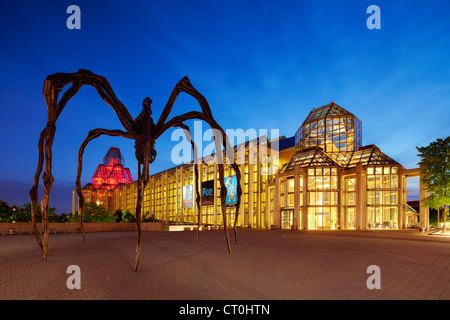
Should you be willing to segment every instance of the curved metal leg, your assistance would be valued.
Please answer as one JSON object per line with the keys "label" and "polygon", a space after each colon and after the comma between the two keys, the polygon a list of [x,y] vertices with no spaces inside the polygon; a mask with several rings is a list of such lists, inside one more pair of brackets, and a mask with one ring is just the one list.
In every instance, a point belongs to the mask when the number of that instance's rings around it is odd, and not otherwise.
{"label": "curved metal leg", "polygon": [[139,162],[138,167],[138,189],[137,194],[136,215],[137,237],[137,242],[135,259],[134,272],[137,272],[140,260],[142,243],[142,232],[141,228],[142,216],[142,211],[143,195],[149,179],[148,170],[145,169],[145,163],[141,174],[141,165]]}
{"label": "curved metal leg", "polygon": [[97,138],[102,135],[115,136],[119,136],[131,139],[133,139],[133,135],[123,131],[119,130],[112,130],[97,128],[98,129],[91,130],[86,138],[81,145],[79,150],[78,157],[77,173],[76,182],[76,188],[79,199],[79,205],[80,227],[82,234],[84,244],[86,244],[86,240],[84,226],[83,222],[84,212],[84,204],[85,200],[81,190],[81,177],[82,171],[83,157],[84,151],[90,141]]}
{"label": "curved metal leg", "polygon": [[137,272],[138,267],[140,259],[142,241],[141,220],[141,212],[143,193],[145,188],[145,184],[141,172],[141,165],[142,164],[138,163],[138,184],[137,197],[136,214],[137,236],[137,244],[135,258],[134,272]]}
{"label": "curved metal leg", "polygon": [[35,236],[39,246],[43,251],[43,245],[41,240],[40,233],[37,228],[36,223],[36,204],[38,200],[38,185],[40,176],[42,172],[44,162],[44,158],[43,147],[45,139],[46,133],[46,128],[44,128],[40,135],[38,146],[39,157],[38,158],[38,164],[34,179],[33,187],[29,192],[30,197],[31,201],[31,207],[32,225]]}

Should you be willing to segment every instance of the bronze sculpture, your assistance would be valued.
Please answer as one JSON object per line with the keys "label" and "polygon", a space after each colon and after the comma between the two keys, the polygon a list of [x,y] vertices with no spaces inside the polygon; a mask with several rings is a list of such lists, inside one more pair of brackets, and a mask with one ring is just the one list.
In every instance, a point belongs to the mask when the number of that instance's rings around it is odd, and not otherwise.
{"label": "bronze sculpture", "polygon": [[[240,183],[241,175],[238,165],[234,161],[227,135],[214,119],[207,101],[191,84],[187,76],[178,82],[171,94],[167,103],[157,123],[153,123],[151,105],[152,101],[149,97],[144,99],[142,112],[133,120],[127,109],[117,98],[106,78],[95,74],[87,70],[80,69],[77,73],[58,73],[48,76],[44,83],[43,93],[46,102],[48,115],[47,124],[40,136],[38,146],[39,154],[38,163],[33,186],[30,192],[32,208],[32,223],[36,239],[43,252],[43,262],[47,261],[49,235],[48,210],[50,193],[54,180],[52,174],[52,146],[56,128],[55,122],[67,103],[79,90],[84,85],[90,85],[94,87],[100,96],[116,113],[125,130],[119,130],[97,129],[91,130],[79,149],[76,188],[79,199],[80,226],[85,244],[86,242],[83,225],[83,213],[84,197],[81,191],[82,158],[84,150],[90,141],[102,135],[126,137],[135,141],[135,155],[138,162],[138,186],[136,210],[136,220],[138,237],[134,267],[134,271],[138,270],[142,240],[141,225],[143,193],[149,178],[149,164],[154,161],[157,153],[154,148],[155,141],[163,132],[172,127],[179,127],[183,129],[187,138],[191,143],[194,154],[194,169],[197,173],[197,148],[191,137],[189,127],[182,122],[196,118],[207,122],[212,129],[216,129],[221,135],[215,133],[214,137],[221,189],[221,209],[228,250],[231,254],[231,248],[227,229],[226,208],[226,188],[224,184],[224,162],[221,150],[223,146],[237,177],[237,195],[236,216],[234,226],[235,239],[237,243],[236,227],[242,191]],[[185,92],[197,100],[203,112],[191,111],[166,121],[177,97],[181,92]],[[42,177],[44,185],[44,192],[42,197],[41,206],[44,240],[42,241],[36,225],[36,204],[38,197],[38,183],[45,162],[45,170]],[[201,221],[199,188],[196,187],[196,201],[199,214],[198,219],[199,229]],[[58,96],[64,86],[72,84],[59,101]]]}

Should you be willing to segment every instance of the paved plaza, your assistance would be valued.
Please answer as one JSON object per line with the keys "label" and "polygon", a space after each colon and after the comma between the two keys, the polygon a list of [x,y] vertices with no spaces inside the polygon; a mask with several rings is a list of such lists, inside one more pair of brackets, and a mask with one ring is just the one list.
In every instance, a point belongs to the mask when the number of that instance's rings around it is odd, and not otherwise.
{"label": "paved plaza", "polygon": [[[233,254],[228,254],[223,230],[201,232],[199,242],[195,241],[196,232],[144,232],[143,237],[143,246],[139,272],[133,273],[133,266],[136,236],[135,232],[103,232],[87,234],[87,245],[83,244],[81,234],[54,234],[50,235],[48,263],[43,264],[40,250],[33,235],[0,236],[0,299],[109,299],[198,300],[300,300],[308,299],[381,300],[450,300],[450,237],[423,235],[416,231],[295,231],[239,230],[239,245],[232,242]],[[372,265],[379,266],[381,289],[368,290],[367,281],[371,274],[367,273],[367,268]],[[66,271],[71,264],[79,267],[81,289],[67,289],[67,279],[72,275]],[[233,231],[229,236],[233,241]]]}

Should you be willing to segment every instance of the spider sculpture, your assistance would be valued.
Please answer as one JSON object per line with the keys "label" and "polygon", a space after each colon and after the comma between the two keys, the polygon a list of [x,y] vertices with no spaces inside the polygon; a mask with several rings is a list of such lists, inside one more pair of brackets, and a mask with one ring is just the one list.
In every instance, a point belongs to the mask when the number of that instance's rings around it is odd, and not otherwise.
{"label": "spider sculpture", "polygon": [[[197,147],[191,139],[189,127],[183,122],[192,119],[197,119],[207,122],[213,130],[216,150],[220,151],[224,147],[238,181],[237,186],[237,195],[236,216],[234,226],[235,239],[237,243],[236,226],[242,192],[240,184],[241,175],[238,165],[234,163],[234,159],[227,136],[224,131],[214,119],[207,101],[191,84],[187,76],[178,82],[171,94],[167,103],[157,123],[153,123],[151,105],[153,101],[149,98],[144,99],[142,112],[133,120],[126,107],[120,102],[106,79],[87,70],[80,69],[77,73],[58,73],[48,76],[44,83],[43,93],[46,102],[48,115],[47,124],[40,136],[38,146],[39,154],[38,163],[33,186],[30,192],[32,208],[32,224],[36,239],[43,253],[43,260],[46,264],[48,250],[49,230],[48,211],[50,193],[54,180],[52,173],[52,146],[56,128],[55,123],[67,103],[79,90],[84,85],[89,85],[95,88],[102,99],[113,108],[125,130],[119,130],[97,129],[91,130],[79,149],[76,188],[79,199],[79,206],[80,226],[85,244],[86,242],[83,224],[83,215],[84,197],[82,193],[80,180],[82,171],[82,162],[84,150],[90,141],[102,135],[126,137],[135,141],[135,155],[138,162],[138,185],[136,211],[136,221],[138,234],[134,268],[136,273],[139,263],[142,239],[141,226],[143,192],[149,180],[149,164],[154,161],[157,153],[154,148],[155,141],[163,132],[172,127],[179,127],[183,129],[187,139],[191,143],[194,155],[194,171],[199,172],[197,167],[201,161],[197,161]],[[197,100],[203,112],[192,111],[167,120],[176,99],[180,92],[185,92]],[[222,152],[216,152],[216,159],[218,163],[220,185],[221,209],[228,250],[231,254],[231,247],[227,228],[226,205],[226,196],[227,190],[224,184],[224,164]],[[41,202],[41,206],[43,230],[43,242],[36,226],[36,203],[38,199],[38,183],[45,162],[45,168],[42,178],[44,185],[44,191]],[[198,223],[199,229],[201,224],[199,187],[197,182],[196,195],[196,200],[198,212]],[[73,84],[64,93],[58,102],[58,96],[62,89],[69,84]]]}

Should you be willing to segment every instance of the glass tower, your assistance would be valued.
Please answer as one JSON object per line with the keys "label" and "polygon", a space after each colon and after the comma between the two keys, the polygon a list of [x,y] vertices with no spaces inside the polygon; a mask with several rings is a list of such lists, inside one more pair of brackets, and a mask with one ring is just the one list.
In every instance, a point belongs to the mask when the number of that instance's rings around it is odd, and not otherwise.
{"label": "glass tower", "polygon": [[295,141],[297,148],[301,150],[316,146],[321,147],[325,152],[329,153],[336,152],[353,151],[357,150],[362,144],[362,125],[360,120],[351,113],[332,102],[325,106],[312,110],[295,135]]}

